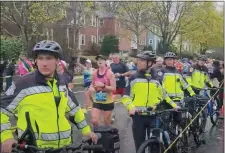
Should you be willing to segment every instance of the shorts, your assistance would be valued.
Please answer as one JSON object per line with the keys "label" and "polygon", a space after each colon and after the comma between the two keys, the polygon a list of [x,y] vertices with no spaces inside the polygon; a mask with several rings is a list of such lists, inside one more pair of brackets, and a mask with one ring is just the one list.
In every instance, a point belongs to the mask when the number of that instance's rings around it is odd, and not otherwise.
{"label": "shorts", "polygon": [[114,108],[114,103],[105,104],[97,103],[93,103],[93,108],[94,108],[104,111],[112,111]]}
{"label": "shorts", "polygon": [[116,88],[116,91],[113,92],[113,95],[117,95],[118,94],[122,96],[124,95],[125,89],[126,88]]}

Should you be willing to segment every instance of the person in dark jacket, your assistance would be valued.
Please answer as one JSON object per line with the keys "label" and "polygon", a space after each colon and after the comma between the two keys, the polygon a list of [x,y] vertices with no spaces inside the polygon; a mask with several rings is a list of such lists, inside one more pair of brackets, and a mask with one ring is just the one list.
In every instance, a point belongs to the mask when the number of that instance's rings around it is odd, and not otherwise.
{"label": "person in dark jacket", "polygon": [[6,61],[2,62],[4,61],[1,61],[0,66],[0,94],[3,90],[3,76],[7,63]]}
{"label": "person in dark jacket", "polygon": [[5,91],[7,91],[7,90],[12,84],[13,76],[15,73],[15,59],[12,59],[11,63],[9,64],[7,69],[6,70],[6,86]]}

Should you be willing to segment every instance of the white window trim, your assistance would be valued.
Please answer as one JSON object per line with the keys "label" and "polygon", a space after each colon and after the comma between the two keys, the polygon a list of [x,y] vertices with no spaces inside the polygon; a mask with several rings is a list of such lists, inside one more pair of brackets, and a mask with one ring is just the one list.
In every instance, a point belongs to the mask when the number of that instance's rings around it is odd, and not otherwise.
{"label": "white window trim", "polygon": [[69,28],[67,26],[66,33],[67,39],[68,49],[70,45],[68,44],[70,44],[69,35]]}
{"label": "white window trim", "polygon": [[99,38],[98,43],[101,43],[103,41],[104,37],[104,35],[99,35]]}
{"label": "white window trim", "polygon": [[91,43],[96,43],[96,36],[95,35],[91,35]]}
{"label": "white window trim", "polygon": [[149,39],[149,44],[152,45],[153,43],[153,39]]}
{"label": "white window trim", "polygon": [[[99,27],[103,27],[104,25],[104,19],[103,18],[99,18],[98,21],[98,25]],[[103,20],[102,21],[102,22],[99,21]],[[100,24],[101,22],[102,24],[103,25]]]}
{"label": "white window trim", "polygon": [[[79,36],[80,40],[78,41],[80,41],[80,45],[85,45],[85,35],[84,34],[80,34],[80,38]],[[82,35],[84,39],[84,44],[82,44]]]}
{"label": "white window trim", "polygon": [[[90,26],[93,26],[96,27],[96,17],[93,15],[91,16],[91,23]],[[95,22],[94,22],[95,21]],[[95,23],[95,24],[94,23]]]}
{"label": "white window trim", "polygon": [[46,30],[45,28],[47,40],[49,40],[49,29],[46,28]]}
{"label": "white window trim", "polygon": [[54,39],[54,32],[53,28],[50,29],[51,37],[52,42]]}

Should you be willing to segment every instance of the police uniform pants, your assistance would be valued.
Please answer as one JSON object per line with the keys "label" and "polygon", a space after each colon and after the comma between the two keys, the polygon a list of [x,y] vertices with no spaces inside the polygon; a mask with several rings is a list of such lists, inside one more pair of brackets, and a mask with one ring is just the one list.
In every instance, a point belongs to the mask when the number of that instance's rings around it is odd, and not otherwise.
{"label": "police uniform pants", "polygon": [[[141,145],[146,139],[146,133],[147,129],[154,127],[155,123],[155,117],[143,116],[134,116],[133,118],[132,116],[133,123],[132,128],[133,136],[135,144],[136,150],[136,152]],[[148,133],[147,133],[149,136],[149,131],[148,129]]]}

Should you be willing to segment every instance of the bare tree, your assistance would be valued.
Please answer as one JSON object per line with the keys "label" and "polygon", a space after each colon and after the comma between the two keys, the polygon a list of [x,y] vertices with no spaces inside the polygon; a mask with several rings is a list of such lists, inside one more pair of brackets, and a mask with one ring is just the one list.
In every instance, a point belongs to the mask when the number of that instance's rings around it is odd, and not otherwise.
{"label": "bare tree", "polygon": [[1,29],[9,35],[15,37],[7,28],[8,25],[15,25],[19,30],[19,37],[21,37],[23,41],[24,45],[24,52],[28,52],[29,44],[32,39],[35,39],[42,34],[42,25],[47,22],[54,22],[59,20],[63,18],[64,14],[63,13],[64,3],[62,2],[36,2],[27,1],[23,1],[19,2],[1,2]]}
{"label": "bare tree", "polygon": [[[179,33],[181,29],[181,26],[186,26],[192,22],[193,21],[189,20],[184,23],[183,21],[185,16],[190,12],[193,5],[193,3],[189,2],[177,2],[167,1],[163,1],[161,2],[152,2],[152,4],[149,10],[149,14],[150,20],[149,18],[150,23],[144,24],[146,28],[154,34],[162,38],[162,42],[163,48],[164,51],[168,51],[169,47],[175,39],[176,37]],[[160,32],[156,32],[153,27],[155,26],[160,28]]]}

